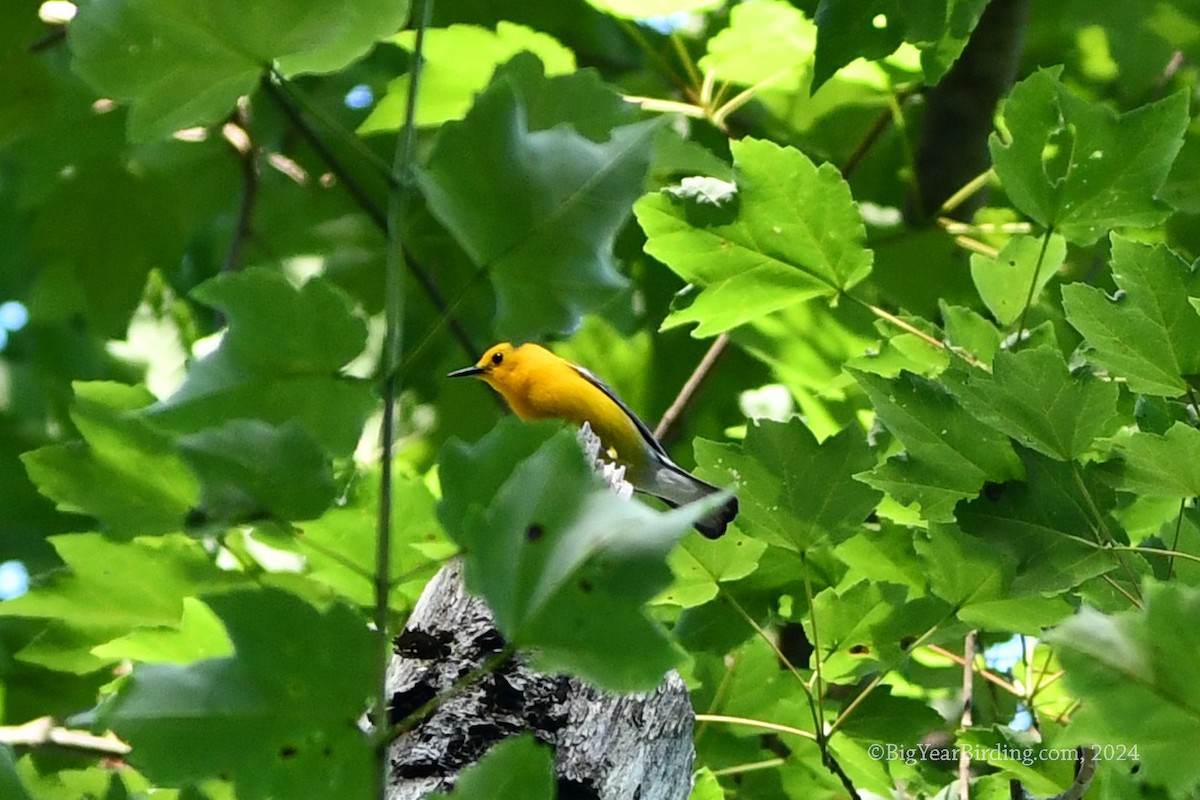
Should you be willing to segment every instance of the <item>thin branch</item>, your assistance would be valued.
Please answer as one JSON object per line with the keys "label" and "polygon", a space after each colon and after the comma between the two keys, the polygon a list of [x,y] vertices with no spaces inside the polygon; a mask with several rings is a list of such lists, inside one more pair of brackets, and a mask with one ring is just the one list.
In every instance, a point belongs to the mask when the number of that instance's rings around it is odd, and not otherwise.
{"label": "thin branch", "polygon": [[1019,340],[1024,330],[1027,316],[1038,281],[1044,259],[1053,231],[1053,227],[1048,227],[1044,233],[1041,246],[1030,281],[1030,284],[1020,317],[1017,329],[1017,336]]}
{"label": "thin branch", "polygon": [[[973,630],[966,635],[964,646],[962,689],[963,710],[961,716],[960,726],[965,731],[971,727],[973,715],[973,699],[974,671],[977,631]],[[970,748],[960,748],[959,755],[958,775],[959,781],[959,800],[969,800],[970,794],[971,761]]]}
{"label": "thin branch", "polygon": [[[387,215],[371,195],[342,162],[310,124],[277,82],[283,80],[277,76],[274,81],[269,75],[263,82],[264,89],[305,141],[327,165],[350,196],[378,229],[386,234],[388,227]],[[469,357],[475,358],[481,350],[475,345],[462,322],[456,317],[432,278],[420,265],[409,247],[404,247],[404,263],[442,317],[446,319],[456,340]],[[395,185],[394,175],[388,185]]]}
{"label": "thin branch", "polygon": [[47,32],[29,44],[26,49],[29,54],[36,54],[48,50],[65,42],[67,33],[65,25],[60,25]]}
{"label": "thin branch", "polygon": [[[976,674],[1016,697],[1024,698],[1023,693],[1014,685],[984,667],[974,665],[974,670]],[[968,662],[964,657],[957,654],[938,645],[926,645],[930,651],[950,660],[959,665],[965,667]]]}
{"label": "thin branch", "polygon": [[728,117],[751,100],[764,89],[793,71],[794,67],[789,67],[776,72],[754,85],[742,91],[713,111],[712,118],[713,123],[720,128],[724,129]]}
{"label": "thin branch", "polygon": [[[893,664],[886,669],[881,669],[860,693],[841,711],[839,715],[830,726],[829,735],[837,731],[844,722],[861,703],[880,685],[887,675],[897,664]],[[938,622],[929,628],[912,642],[903,650],[901,658],[905,658],[918,647],[937,632],[942,623]]]}
{"label": "thin branch", "polygon": [[423,50],[426,30],[430,25],[434,0],[422,0],[422,14],[418,19],[404,125],[398,137],[392,171],[398,182],[391,189],[386,223],[388,245],[384,308],[386,322],[380,365],[383,405],[381,431],[381,469],[374,585],[374,615],[378,652],[378,694],[375,701],[376,739],[377,747],[376,798],[385,798],[390,770],[385,738],[377,734],[386,729],[389,696],[386,677],[392,650],[392,642],[388,627],[391,584],[390,568],[392,527],[392,483],[395,410],[399,388],[396,372],[401,356],[405,286],[404,279],[407,259],[402,245],[403,223],[411,190],[410,171],[414,153],[416,105],[423,65]]}
{"label": "thin branch", "polygon": [[673,426],[678,420],[693,398],[703,381],[711,371],[730,342],[727,332],[717,336],[670,406],[659,421],[654,431],[655,437],[660,440],[665,439]]}
{"label": "thin branch", "polygon": [[943,202],[937,213],[939,217],[947,215],[956,209],[964,202],[977,192],[986,187],[995,177],[994,169],[989,168],[968,182]]}
{"label": "thin branch", "polygon": [[817,735],[808,731],[781,724],[755,719],[732,716],[708,714],[696,714],[694,718],[699,722],[717,722],[751,727],[794,735],[816,741]]}
{"label": "thin branch", "polygon": [[[890,106],[881,112],[862,140],[841,168],[842,177],[848,180],[858,168],[892,123],[894,119],[894,112]],[[895,94],[898,100],[902,105],[915,90],[909,88],[905,88]]]}
{"label": "thin branch", "polygon": [[1180,500],[1179,510],[1177,515],[1173,540],[1170,548],[1171,552],[1168,559],[1167,580],[1171,580],[1173,575],[1174,563],[1175,555],[1178,550],[1178,545],[1181,533],[1181,528],[1186,506],[1186,498]]}
{"label": "thin branch", "polygon": [[47,745],[55,745],[75,750],[97,753],[108,756],[123,756],[131,752],[131,747],[110,732],[99,736],[84,730],[72,729],[56,726],[53,717],[45,716],[17,726],[0,726],[0,744],[12,746],[37,747]]}
{"label": "thin branch", "polygon": [[242,177],[242,189],[234,232],[221,272],[235,272],[241,264],[245,244],[252,234],[252,218],[259,187],[258,150],[251,135],[248,115],[243,104],[239,102],[239,106],[221,132],[237,155]]}
{"label": "thin branch", "polygon": [[719,777],[721,776],[736,775],[759,770],[776,768],[784,765],[787,761],[783,758],[773,758],[757,762],[737,765],[715,770],[712,770],[712,774]]}
{"label": "thin branch", "polygon": [[[416,728],[448,701],[493,673],[514,657],[516,648],[509,643],[503,649],[473,669],[462,675],[444,692],[432,698],[394,725],[381,729],[387,731],[382,744],[384,748],[398,737]],[[386,716],[380,720],[381,726],[386,720]]]}

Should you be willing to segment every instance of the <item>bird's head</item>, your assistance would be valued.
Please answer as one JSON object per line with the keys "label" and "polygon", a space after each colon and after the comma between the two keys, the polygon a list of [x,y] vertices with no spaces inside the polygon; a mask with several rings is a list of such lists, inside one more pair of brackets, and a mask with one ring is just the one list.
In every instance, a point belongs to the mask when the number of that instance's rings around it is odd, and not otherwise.
{"label": "bird's head", "polygon": [[519,353],[521,349],[507,342],[503,342],[495,345],[486,351],[475,365],[451,372],[448,377],[458,377],[475,376],[498,388],[504,386],[509,378],[517,368],[520,358]]}

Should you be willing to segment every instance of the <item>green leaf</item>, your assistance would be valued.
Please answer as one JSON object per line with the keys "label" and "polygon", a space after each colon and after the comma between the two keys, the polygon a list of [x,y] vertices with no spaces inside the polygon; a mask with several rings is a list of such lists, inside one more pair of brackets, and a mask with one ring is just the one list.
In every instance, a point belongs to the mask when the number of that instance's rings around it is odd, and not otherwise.
{"label": "green leaf", "polygon": [[[336,589],[340,596],[364,608],[373,607],[375,600],[372,577],[375,571],[379,476],[377,468],[355,476],[346,495],[317,519],[299,524],[300,536],[287,535],[270,539],[270,544],[302,553],[307,563],[306,576]],[[433,574],[454,551],[436,518],[434,498],[423,482],[415,478],[395,475],[391,489],[393,528],[390,574],[395,579],[408,576],[392,589],[390,606],[398,612],[410,607]]]}
{"label": "green leaf", "polygon": [[61,620],[84,628],[120,628],[178,626],[184,610],[183,599],[204,591],[239,585],[245,578],[216,567],[199,542],[181,535],[149,537],[121,543],[111,541],[97,533],[51,536],[51,543],[70,569],[24,595],[0,604],[0,616],[33,617]]}
{"label": "green leaf", "polygon": [[326,10],[330,16],[336,15],[337,24],[330,30],[322,32],[320,43],[314,47],[310,45],[298,52],[281,56],[277,63],[278,70],[287,77],[302,74],[326,74],[335,72],[354,63],[367,54],[379,40],[403,27],[408,19],[411,6],[410,0],[371,0],[335,3],[331,0],[330,5],[337,7]]}
{"label": "green leaf", "polygon": [[643,197],[633,209],[647,237],[645,251],[701,290],[689,307],[671,312],[663,327],[699,322],[692,335],[701,337],[725,331],[757,317],[815,297],[832,298],[860,282],[871,272],[872,252],[865,247],[865,229],[846,182],[830,163],[818,167],[798,150],[766,141],[747,138],[730,143],[737,171],[735,195],[720,205],[708,204],[669,189]]}
{"label": "green leaf", "polygon": [[184,597],[182,614],[177,627],[140,628],[92,648],[91,652],[108,663],[128,659],[141,662],[186,664],[203,659],[227,657],[233,654],[233,647],[220,620],[209,607],[195,597]]}
{"label": "green leaf", "polygon": [[976,419],[955,402],[952,396],[938,383],[906,372],[892,380],[853,370],[854,375],[870,399],[877,416],[904,446],[907,452],[903,457],[893,457],[860,478],[867,483],[885,491],[901,503],[918,503],[923,519],[934,521],[952,521],[954,504],[961,499],[975,496],[987,481],[999,482],[1021,476],[1021,465],[1007,437],[982,427]]}
{"label": "green leaf", "polygon": [[942,375],[945,385],[966,410],[993,428],[1042,453],[1064,461],[1076,458],[1087,452],[1096,438],[1107,432],[1116,415],[1117,385],[1099,380],[1089,372],[1070,373],[1060,352],[1052,347],[1041,346],[1016,352],[1002,351],[996,355],[991,375],[980,369],[953,367]]}
{"label": "green leaf", "polygon": [[367,415],[376,403],[370,383],[340,375],[341,368],[362,351],[366,341],[366,325],[352,310],[349,298],[325,278],[315,276],[297,289],[280,273],[263,269],[248,269],[241,272],[221,275],[195,289],[196,299],[220,311],[228,320],[228,329],[219,349],[190,366],[184,386],[147,412],[156,423],[180,433],[194,434],[222,426],[231,419],[256,419],[277,426],[298,422],[332,455],[348,455],[355,447]]}
{"label": "green leaf", "polygon": [[207,602],[224,622],[235,647],[234,657],[201,661],[191,665],[149,664],[136,666],[130,678],[93,714],[95,723],[109,727],[134,748],[126,760],[152,780],[171,786],[217,776],[233,780],[241,800],[272,797],[305,798],[366,797],[372,784],[373,745],[355,724],[372,689],[374,645],[363,619],[339,604],[322,613],[293,595],[272,588],[212,596]]}
{"label": "green leaf", "polygon": [[449,533],[465,550],[466,586],[486,599],[501,631],[515,646],[531,648],[534,661],[542,671],[568,671],[602,686],[621,691],[652,688],[678,656],[661,627],[647,619],[641,606],[671,583],[665,556],[694,521],[712,507],[698,502],[664,514],[635,501],[621,498],[600,484],[586,462],[574,430],[505,420],[473,447],[452,440],[443,451],[440,476],[444,499],[439,511]]}
{"label": "green leaf", "polygon": [[0,746],[0,795],[11,800],[36,800],[27,790],[16,771],[16,761],[12,749],[6,744]]}
{"label": "green leaf", "polygon": [[189,510],[195,505],[199,493],[196,481],[175,452],[171,439],[146,421],[140,410],[155,398],[142,387],[132,387],[110,382],[76,383],[71,416],[84,441],[53,445],[21,455],[30,477],[41,493],[54,500],[60,510],[84,513],[98,518],[114,536],[125,538],[180,529]]}
{"label": "green leaf", "polygon": [[720,583],[739,580],[758,569],[759,561],[767,547],[765,543],[745,536],[735,529],[726,532],[721,538],[714,540],[699,536],[689,536],[671,552],[668,560],[675,577],[670,589],[660,598],[660,602],[686,608],[698,606],[711,600],[720,593]]}
{"label": "green leaf", "polygon": [[911,530],[891,523],[884,520],[876,527],[863,526],[856,534],[836,546],[834,553],[839,560],[872,582],[897,584],[908,587],[911,596],[924,594],[927,587],[927,581],[924,565],[915,550]]}
{"label": "green leaf", "polygon": [[894,623],[905,604],[905,591],[903,587],[886,583],[871,583],[863,581],[843,590],[825,589],[814,597],[812,611],[801,620],[809,641],[819,641],[819,653],[814,653],[813,659],[820,658],[822,679],[837,683],[853,683],[855,679],[883,664],[897,662],[902,654],[898,636],[881,635],[882,630]]}
{"label": "green leaf", "polygon": [[1062,265],[1066,255],[1066,241],[1061,235],[1051,234],[1048,239],[1024,235],[1014,236],[994,258],[978,253],[972,254],[970,261],[972,278],[982,300],[998,321],[1006,326],[1016,322],[1028,304],[1035,302],[1048,282]]}
{"label": "green leaf", "polygon": [[252,268],[234,273],[223,273],[193,289],[192,295],[197,301],[219,311],[227,318],[228,332],[223,343],[239,362],[279,373],[305,373],[336,372],[363,350],[366,337],[366,322],[354,315],[349,296],[325,278],[311,278],[299,287],[293,286],[283,274],[272,270]]}
{"label": "green leaf", "polygon": [[838,541],[858,529],[880,500],[880,493],[854,479],[854,475],[870,468],[875,461],[860,430],[855,425],[820,443],[798,418],[785,423],[759,420],[750,425],[741,451],[699,442],[697,450],[720,471],[725,471],[737,481],[740,510],[736,523],[741,530],[765,542],[802,552],[831,538]]}
{"label": "green leaf", "polygon": [[1200,274],[1164,245],[1145,245],[1113,235],[1112,240],[1112,272],[1120,292],[1111,298],[1100,289],[1082,284],[1071,284],[1063,287],[1063,304],[1068,321],[1082,334],[1097,361],[1115,375],[1125,377],[1131,389],[1141,393],[1173,397],[1183,394],[1187,388],[1186,377],[1200,373],[1200,314],[1188,299],[1200,297]]}
{"label": "green leaf", "polygon": [[493,747],[477,762],[463,771],[451,793],[435,793],[431,798],[445,798],[449,800],[552,800],[556,795],[552,752],[528,734],[506,739]]}
{"label": "green leaf", "polygon": [[218,123],[230,112],[239,96],[252,94],[264,70],[275,60],[291,56],[279,65],[286,71],[334,71],[361,57],[378,39],[397,30],[407,17],[408,3],[373,0],[355,5],[339,0],[311,0],[300,12],[285,0],[269,0],[249,6],[231,0],[106,0],[85,5],[70,26],[69,38],[76,70],[103,95],[131,104],[129,135],[140,142],[161,138],[180,128]]}
{"label": "green leaf", "polygon": [[1084,704],[1073,713],[1067,734],[1074,743],[1137,746],[1140,766],[1139,779],[1164,786],[1174,796],[1186,796],[1200,781],[1200,766],[1190,753],[1189,744],[1200,737],[1200,687],[1180,665],[1193,664],[1200,656],[1200,635],[1194,622],[1200,612],[1200,589],[1150,582],[1145,587],[1145,608],[1107,616],[1086,607],[1047,637],[1057,647],[1068,687]]}
{"label": "green leaf", "polygon": [[1090,103],[1071,93],[1058,79],[1060,68],[1039,71],[1015,86],[1003,107],[1004,133],[991,135],[989,144],[995,168],[1006,193],[1016,207],[1042,225],[1062,233],[1070,241],[1087,245],[1118,226],[1149,227],[1165,219],[1170,210],[1154,195],[1163,184],[1182,142],[1188,119],[1187,96],[1181,92],[1118,116],[1104,103]]}
{"label": "green leaf", "polygon": [[959,348],[973,354],[981,363],[990,364],[1002,346],[1003,338],[1001,331],[990,321],[971,309],[960,306],[951,305],[942,300],[939,304],[939,311],[943,319],[946,344],[952,348]]}
{"label": "green leaf", "polygon": [[332,502],[336,494],[331,466],[320,445],[295,421],[276,427],[258,420],[231,420],[222,426],[182,437],[179,441],[180,452],[202,482],[201,505],[208,516],[235,520],[255,517],[265,513],[278,520],[312,519],[320,515]]}
{"label": "green leaf", "polygon": [[[426,30],[423,54],[424,60],[415,118],[418,127],[437,126],[447,121],[461,119],[490,80],[495,69],[522,51],[532,52],[545,65],[546,76],[569,74],[575,70],[574,53],[548,34],[506,21],[499,21],[494,31],[474,25],[452,25],[443,29]],[[390,82],[384,95],[357,131],[361,134],[398,130],[403,124],[409,89],[411,73],[406,73]],[[415,49],[415,31],[404,31],[391,40],[408,51]]]}
{"label": "green leaf", "polygon": [[[45,196],[35,201],[40,212],[33,217],[29,231],[29,246],[51,271],[42,280],[58,282],[46,299],[59,307],[40,311],[68,317],[79,311],[98,334],[121,339],[142,296],[151,269],[178,263],[183,257],[187,234],[184,224],[185,202],[164,181],[134,165],[124,168],[106,163],[84,163],[76,168],[74,159],[89,159],[86,151],[72,154],[71,180],[54,180]],[[71,220],[71,235],[64,235],[63,219]],[[119,204],[111,201],[117,195],[123,199]]]}
{"label": "green leaf", "polygon": [[958,610],[1006,597],[1014,572],[1013,560],[988,543],[963,534],[950,525],[931,525],[927,532],[917,534],[914,544],[916,551],[924,561],[930,589],[937,596],[952,604]]}
{"label": "green leaf", "polygon": [[800,10],[781,0],[760,0],[736,5],[730,9],[729,26],[710,38],[706,45],[706,55],[700,59],[697,65],[703,74],[712,74],[714,80],[749,86],[767,82],[774,88],[796,83],[805,67],[810,64],[816,45],[816,27]]}
{"label": "green leaf", "polygon": [[1059,593],[1071,590],[1090,578],[1107,573],[1119,566],[1115,554],[1097,546],[1104,539],[1099,526],[1103,524],[1110,535],[1119,541],[1125,538],[1124,533],[1108,513],[1116,504],[1113,492],[1098,479],[1094,468],[1082,468],[1076,462],[1063,463],[1029,451],[1022,451],[1026,480],[992,487],[980,497],[957,508],[956,516],[963,529],[1009,555],[1016,563],[1016,576],[1010,590],[1011,596]]}
{"label": "green leaf", "polygon": [[925,83],[935,85],[956,61],[987,4],[987,0],[820,0],[815,16],[818,29],[814,83],[814,90],[840,69],[860,57],[875,61],[889,55],[904,41],[918,47]]}
{"label": "green leaf", "polygon": [[917,746],[928,733],[942,729],[946,723],[939,714],[923,701],[892,694],[885,684],[867,695],[839,728],[845,734],[861,741],[908,746]]}
{"label": "green leaf", "polygon": [[[594,142],[564,119],[550,128],[537,128],[525,96],[532,95],[545,105],[550,98],[544,76],[530,65],[531,56],[519,56],[499,71],[462,122],[446,124],[426,167],[417,174],[430,211],[455,237],[477,266],[489,275],[496,293],[495,333],[505,338],[522,339],[575,328],[583,314],[612,298],[626,283],[617,271],[612,252],[614,238],[627,219],[632,202],[641,192],[660,121],[650,121],[613,127],[608,141]],[[550,108],[542,105],[538,122],[550,122]],[[562,90],[574,85],[572,76],[555,85]],[[587,77],[578,83],[589,87]]]}
{"label": "green leaf", "polygon": [[1181,500],[1200,496],[1200,430],[1177,421],[1163,436],[1139,432],[1116,440],[1123,462],[1118,487],[1123,490],[1153,497],[1169,497]]}

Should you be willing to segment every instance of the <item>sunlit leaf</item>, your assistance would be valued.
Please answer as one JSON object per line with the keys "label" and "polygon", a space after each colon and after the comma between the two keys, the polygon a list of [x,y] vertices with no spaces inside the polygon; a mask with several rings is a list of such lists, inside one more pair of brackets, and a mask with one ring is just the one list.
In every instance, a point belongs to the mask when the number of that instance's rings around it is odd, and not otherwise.
{"label": "sunlit leaf", "polygon": [[1056,230],[1072,241],[1089,244],[1118,226],[1148,227],[1164,220],[1169,209],[1154,196],[1166,178],[1174,158],[1181,146],[1188,119],[1188,100],[1183,92],[1119,115],[1102,103],[1091,103],[1072,93],[1059,80],[1060,69],[1039,71],[1015,86],[1003,107],[1004,133],[992,134],[989,144],[996,171],[1011,201],[1041,225]]}
{"label": "sunlit leaf", "polygon": [[1112,239],[1112,267],[1114,279],[1120,291],[1111,298],[1100,289],[1083,284],[1071,284],[1063,287],[1063,302],[1068,321],[1081,333],[1093,351],[1095,359],[1116,375],[1126,378],[1134,391],[1170,397],[1179,396],[1187,387],[1185,377],[1200,373],[1200,312],[1188,299],[1200,297],[1200,273],[1164,245],[1152,246],[1131,241],[1114,235]]}

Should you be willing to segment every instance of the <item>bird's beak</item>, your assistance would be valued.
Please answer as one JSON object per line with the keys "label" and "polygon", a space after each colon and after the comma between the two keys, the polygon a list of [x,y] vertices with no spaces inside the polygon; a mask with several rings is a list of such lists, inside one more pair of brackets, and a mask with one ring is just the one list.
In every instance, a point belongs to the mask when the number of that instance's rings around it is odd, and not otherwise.
{"label": "bird's beak", "polygon": [[460,369],[448,373],[446,377],[452,378],[481,375],[485,370],[478,366],[472,366]]}

